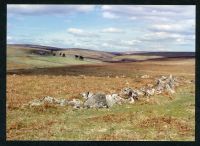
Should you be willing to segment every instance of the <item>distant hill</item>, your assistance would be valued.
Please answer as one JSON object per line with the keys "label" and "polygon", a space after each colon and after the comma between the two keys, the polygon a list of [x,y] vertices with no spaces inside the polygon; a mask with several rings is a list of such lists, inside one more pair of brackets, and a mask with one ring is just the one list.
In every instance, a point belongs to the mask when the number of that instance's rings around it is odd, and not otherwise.
{"label": "distant hill", "polygon": [[113,54],[117,55],[114,57],[113,58],[111,62],[130,62],[139,61],[154,60],[158,60],[170,58],[195,58],[195,52],[145,52],[139,51],[141,52],[133,52],[135,53],[131,52],[132,53],[128,52],[113,52]]}
{"label": "distant hill", "polygon": [[39,45],[25,44],[10,44],[7,46],[16,47],[30,48],[36,48],[46,50],[52,50],[55,51],[62,50],[65,48],[60,48],[48,46]]}
{"label": "distant hill", "polygon": [[65,66],[73,65],[92,64],[96,64],[101,63],[101,61],[93,59],[87,58],[82,59],[84,60],[76,59],[74,55],[69,55],[67,54],[63,56],[58,55],[58,53],[61,51],[62,53],[65,52],[60,50],[64,50],[63,49],[52,47],[53,48],[46,46],[41,46],[41,47],[37,45],[7,45],[7,70],[18,69],[40,68],[52,67]]}
{"label": "distant hill", "polygon": [[185,57],[195,57],[195,52],[171,52],[167,51],[163,52],[152,52],[140,51],[136,51],[134,52],[113,52],[111,53],[118,56],[129,55],[143,55],[147,56],[145,55],[152,56],[156,56],[171,57],[182,57],[180,56]]}
{"label": "distant hill", "polygon": [[139,55],[143,55],[156,56],[171,57],[195,57],[195,52],[139,52],[137,53],[138,52],[132,54]]}
{"label": "distant hill", "polygon": [[72,55],[70,56],[79,55],[89,59],[94,59],[104,61],[110,61],[115,55],[110,52],[106,52],[102,51],[92,50],[80,48],[60,48],[48,46],[37,45],[25,44],[11,44],[13,45],[8,45],[8,47],[12,47],[23,48],[29,49],[30,53],[42,54],[46,54],[46,55],[51,53],[51,51],[55,51],[55,52],[58,56],[60,53],[64,53],[66,55]]}
{"label": "distant hill", "polygon": [[23,48],[36,48],[33,50],[48,51],[53,51],[66,53],[66,55],[81,55],[88,58],[96,59],[104,61],[105,60],[109,60],[114,57],[119,56],[135,55],[150,56],[154,56],[171,57],[195,57],[195,52],[158,52],[148,52],[142,51],[124,52],[110,52],[93,50],[81,48],[60,48],[56,47],[39,45],[25,44],[9,44],[8,46],[18,47]]}
{"label": "distant hill", "polygon": [[[156,60],[160,60],[168,58],[194,58],[195,56],[195,52],[140,52],[109,52],[93,50],[78,48],[60,48],[48,46],[39,45],[25,44],[14,44],[10,45],[7,45],[7,56],[8,68],[13,69],[17,67],[18,68],[22,68],[45,67],[53,67],[58,66],[75,65],[86,64],[109,63],[117,63],[141,61]],[[85,59],[81,60],[76,58],[75,55],[80,56],[81,56]]]}

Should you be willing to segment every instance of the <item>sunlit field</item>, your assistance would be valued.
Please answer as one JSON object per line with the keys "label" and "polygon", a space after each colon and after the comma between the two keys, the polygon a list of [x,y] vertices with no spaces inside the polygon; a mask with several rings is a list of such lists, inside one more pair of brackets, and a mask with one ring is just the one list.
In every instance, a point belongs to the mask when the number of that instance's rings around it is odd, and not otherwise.
{"label": "sunlit field", "polygon": [[[155,77],[162,75],[167,75],[171,74],[189,79],[194,79],[194,59],[170,59],[166,61],[155,61],[113,64],[89,65],[69,67],[62,67],[43,69],[37,69],[7,74],[7,139],[10,140],[182,140],[194,140],[195,134],[195,84],[187,84],[179,86],[176,93],[172,95],[156,95],[147,100],[140,100],[134,104],[116,105],[108,109],[83,109],[75,110],[69,106],[62,107],[50,106],[35,107],[31,108],[23,107],[23,105],[34,99],[40,98],[46,96],[50,96],[60,98],[71,99],[75,98],[82,99],[80,93],[87,91],[97,92],[99,91],[107,93],[119,93],[123,87],[129,87],[135,88],[144,86],[146,84],[154,82]],[[151,75],[149,79],[143,79],[139,77],[145,74]]]}

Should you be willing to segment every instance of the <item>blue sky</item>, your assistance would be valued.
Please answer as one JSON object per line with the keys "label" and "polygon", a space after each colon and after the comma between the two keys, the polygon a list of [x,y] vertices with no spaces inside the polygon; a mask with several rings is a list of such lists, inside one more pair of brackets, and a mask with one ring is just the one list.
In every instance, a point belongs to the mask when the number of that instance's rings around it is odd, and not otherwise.
{"label": "blue sky", "polygon": [[123,5],[7,5],[7,43],[12,44],[12,43],[23,44],[32,44],[45,45],[66,48],[81,48],[106,51],[195,51],[195,6],[187,5],[188,6],[168,5]]}

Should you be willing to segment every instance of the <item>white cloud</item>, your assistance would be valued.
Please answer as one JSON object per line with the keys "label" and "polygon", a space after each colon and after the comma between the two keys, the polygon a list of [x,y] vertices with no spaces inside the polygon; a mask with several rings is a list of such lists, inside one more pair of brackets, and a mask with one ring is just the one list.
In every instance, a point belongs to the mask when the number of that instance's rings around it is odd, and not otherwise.
{"label": "white cloud", "polygon": [[125,32],[121,29],[115,28],[113,27],[109,27],[111,28],[106,28],[101,31],[101,32],[106,33],[120,33]]}
{"label": "white cloud", "polygon": [[187,35],[179,33],[170,32],[166,32],[162,31],[164,32],[151,32],[146,34],[142,37],[138,38],[139,39],[142,41],[143,41],[143,43],[147,45],[146,43],[156,44],[158,43],[160,44],[173,45],[171,44],[176,45],[187,45],[191,44],[189,45],[195,44],[195,42],[194,35]]}
{"label": "white cloud", "polygon": [[104,18],[112,19],[116,19],[120,17],[114,14],[115,13],[107,12],[103,12],[102,15]]}
{"label": "white cloud", "polygon": [[170,24],[172,25],[166,24],[156,24],[152,26],[152,28],[157,30],[164,31],[168,31],[174,29],[179,29],[182,27],[176,24]]}
{"label": "white cloud", "polygon": [[163,32],[165,31],[161,32],[163,31],[159,32],[151,32],[144,35],[142,40],[150,41],[165,40],[172,39],[176,39],[184,37],[184,36],[177,33]]}
{"label": "white cloud", "polygon": [[[138,5],[105,5],[101,6],[87,5],[8,5],[8,15],[14,15],[19,14],[14,18],[18,18],[22,17],[25,20],[17,23],[10,18],[8,21],[8,32],[7,40],[10,42],[29,43],[36,43],[53,46],[76,47],[100,50],[110,49],[110,51],[114,51],[119,50],[119,51],[134,50],[137,48],[143,50],[152,50],[156,51],[161,50],[172,50],[177,47],[180,50],[188,47],[190,50],[194,48],[195,40],[195,6],[158,6],[148,5],[144,6]],[[36,17],[41,15],[71,16],[66,20],[67,22],[68,29],[64,28],[67,24],[54,23],[56,25],[61,27],[51,31],[50,29],[51,24],[44,28],[36,24],[42,24],[37,22]],[[29,20],[33,17],[26,17],[26,15],[33,15],[36,22],[30,25]],[[48,17],[47,18],[55,21],[57,17]],[[85,21],[79,16],[83,17],[87,16],[87,21]],[[11,29],[10,23],[14,28],[16,29]],[[15,32],[9,32],[12,30],[18,30]],[[96,9],[94,7],[100,7],[100,9]],[[91,12],[95,9],[96,13]],[[58,19],[62,20],[63,16]],[[108,20],[105,19],[112,19],[112,21]],[[21,36],[25,34],[28,36]],[[81,24],[78,27],[77,24]],[[38,29],[33,27],[38,27]],[[87,15],[83,15],[87,13]]]}
{"label": "white cloud", "polygon": [[192,18],[193,20],[195,17],[195,6],[187,5],[183,6],[177,5],[145,5],[147,6],[139,5],[135,6],[131,5],[105,5],[101,7],[102,14],[103,13],[107,12],[106,13],[114,15],[116,17],[126,18],[136,20],[134,19],[139,19],[143,21],[152,21],[156,22],[165,21],[175,22],[179,20]]}
{"label": "white cloud", "polygon": [[138,18],[134,16],[133,16],[128,19],[132,20],[136,20]]}
{"label": "white cloud", "polygon": [[99,35],[92,32],[91,32],[84,30],[76,28],[70,28],[66,31],[69,33],[75,36],[82,37],[99,37]]}
{"label": "white cloud", "polygon": [[70,28],[69,27],[68,32],[76,35],[84,35],[84,31],[81,29],[74,28]]}
{"label": "white cloud", "polygon": [[94,10],[95,8],[95,6],[93,5],[31,5],[33,4],[29,5],[21,4],[20,5],[16,4],[11,4],[7,6],[7,8],[8,14],[15,15],[15,14],[28,15],[36,15],[40,14],[45,15],[51,14],[62,15],[71,13],[80,12],[89,12]]}
{"label": "white cloud", "polygon": [[105,47],[111,47],[113,46],[107,43],[103,43],[102,46]]}
{"label": "white cloud", "polygon": [[101,48],[99,49],[107,49],[121,51],[135,51],[137,47],[137,45],[141,43],[141,41],[137,40],[132,40],[126,39],[128,40],[123,39],[125,40],[113,39],[102,39],[104,40],[99,40],[98,44]]}
{"label": "white cloud", "polygon": [[188,19],[190,20],[179,21],[176,23],[161,23],[153,24],[150,29],[150,30],[155,31],[173,32],[180,33],[191,34],[193,33],[194,35],[195,28],[194,30],[195,22],[196,21],[192,20]]}
{"label": "white cloud", "polygon": [[139,40],[121,40],[121,44],[124,45],[132,46],[137,44],[142,42]]}

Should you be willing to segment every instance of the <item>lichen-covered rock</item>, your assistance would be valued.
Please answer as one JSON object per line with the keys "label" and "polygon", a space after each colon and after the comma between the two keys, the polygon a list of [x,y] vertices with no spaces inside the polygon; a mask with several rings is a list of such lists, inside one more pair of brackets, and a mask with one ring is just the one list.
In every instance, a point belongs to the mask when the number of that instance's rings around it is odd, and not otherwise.
{"label": "lichen-covered rock", "polygon": [[137,92],[138,97],[141,97],[145,95],[145,91],[143,89],[145,88],[140,88],[139,90],[135,90],[135,92]]}
{"label": "lichen-covered rock", "polygon": [[111,107],[115,104],[121,104],[125,102],[126,101],[117,94],[113,94],[111,95],[106,95],[107,106],[110,107]]}
{"label": "lichen-covered rock", "polygon": [[179,85],[180,84],[176,81],[178,80],[172,77],[174,76],[170,75],[169,76],[169,77],[162,76],[161,78],[157,80],[156,86],[155,91],[156,89],[155,93],[158,94],[159,94],[165,91],[171,94],[175,93],[175,87]]}
{"label": "lichen-covered rock", "polygon": [[123,91],[120,93],[129,99],[130,98],[132,98],[138,100],[138,94],[136,90],[129,88],[125,88],[121,90]]}
{"label": "lichen-covered rock", "polygon": [[40,101],[48,104],[56,103],[56,101],[53,97],[47,96],[45,97]]}
{"label": "lichen-covered rock", "polygon": [[82,97],[86,100],[92,96],[93,96],[93,93],[91,92],[83,92],[85,93],[81,93]]}
{"label": "lichen-covered rock", "polygon": [[140,97],[145,95],[145,93],[142,88],[139,90],[136,89],[135,92],[137,92],[138,96]]}
{"label": "lichen-covered rock", "polygon": [[156,85],[156,92],[158,93],[162,93],[164,89],[165,83],[162,79],[158,79]]}
{"label": "lichen-covered rock", "polygon": [[125,99],[121,97],[117,94],[112,94],[112,96],[116,102],[116,104],[121,104],[125,103]]}
{"label": "lichen-covered rock", "polygon": [[83,106],[89,108],[101,108],[108,107],[106,99],[106,95],[103,93],[98,93],[96,94],[91,95],[93,96],[88,97],[86,101],[85,101]]}
{"label": "lichen-covered rock", "polygon": [[44,97],[39,99],[34,99],[34,100],[29,102],[28,104],[30,107],[37,106],[48,105],[49,104],[50,105],[63,106],[67,105],[67,100],[65,99],[58,99],[53,97],[47,96]]}
{"label": "lichen-covered rock", "polygon": [[175,92],[176,91],[172,89],[169,84],[166,84],[166,91],[171,94],[174,94]]}
{"label": "lichen-covered rock", "polygon": [[127,103],[134,104],[135,102],[134,98],[133,97],[129,97],[131,98],[127,99]]}
{"label": "lichen-covered rock", "polygon": [[83,104],[84,103],[80,100],[78,99],[74,99],[70,101],[68,101],[68,105],[74,106],[72,107],[74,108],[81,108]]}
{"label": "lichen-covered rock", "polygon": [[41,100],[36,99],[34,100],[29,102],[28,105],[28,106],[32,107],[44,105],[43,104],[41,101]]}
{"label": "lichen-covered rock", "polygon": [[116,105],[116,102],[112,95],[106,95],[106,99],[108,107],[112,107],[115,103]]}
{"label": "lichen-covered rock", "polygon": [[59,106],[64,106],[68,104],[68,101],[65,99],[60,99],[60,101],[58,103],[61,105]]}
{"label": "lichen-covered rock", "polygon": [[155,93],[155,89],[153,88],[149,89],[146,89],[146,96],[153,96]]}
{"label": "lichen-covered rock", "polygon": [[[154,84],[149,84],[149,82],[146,86],[139,88],[141,89],[134,89],[127,87],[122,89],[121,93],[117,94],[109,94],[107,95],[103,93],[97,93],[87,92],[80,94],[83,96],[84,102],[78,99],[73,99],[69,101],[65,99],[60,99],[48,96],[38,99],[36,99],[32,101],[25,105],[32,107],[35,106],[40,106],[48,104],[53,105],[59,106],[63,106],[67,105],[72,106],[77,109],[82,107],[91,108],[105,108],[111,107],[116,104],[119,104],[128,103],[132,104],[142,96],[147,97],[147,98],[156,94],[160,94],[164,92],[168,92],[170,94],[174,94],[177,86],[182,85],[188,83],[195,83],[195,81],[187,80],[183,78],[180,77],[176,78],[171,75],[167,76],[160,76],[162,77],[156,79],[156,83]],[[144,77],[145,78],[148,76]]]}

